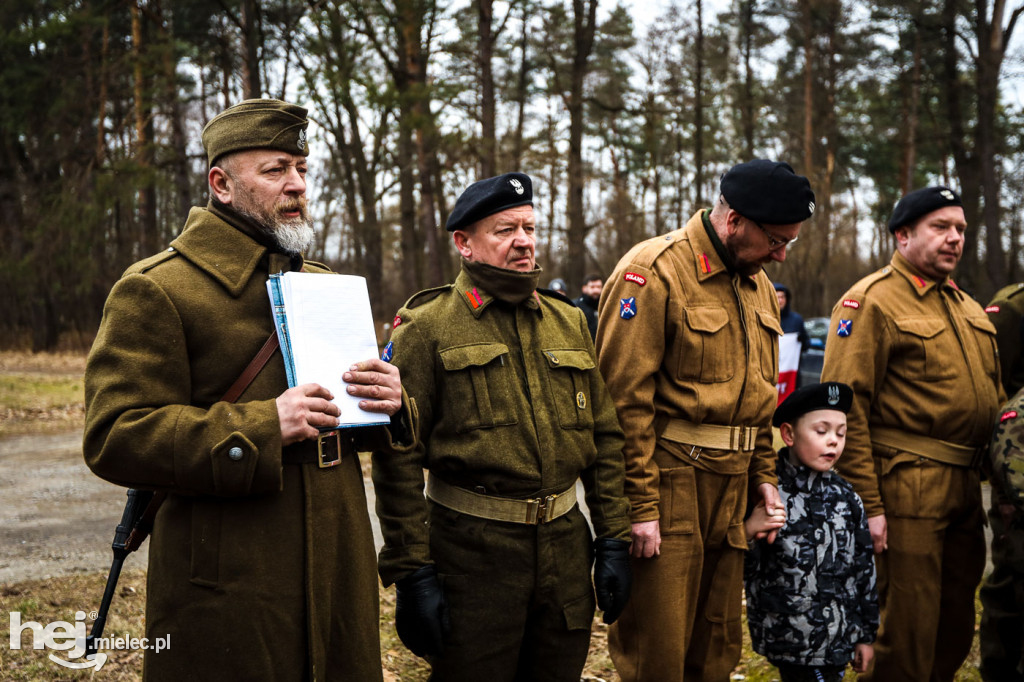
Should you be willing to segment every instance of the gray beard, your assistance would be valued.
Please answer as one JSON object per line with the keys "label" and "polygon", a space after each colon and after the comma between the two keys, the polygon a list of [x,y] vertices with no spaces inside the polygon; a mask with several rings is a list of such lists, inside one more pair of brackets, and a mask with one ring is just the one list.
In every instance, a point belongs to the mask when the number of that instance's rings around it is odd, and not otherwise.
{"label": "gray beard", "polygon": [[305,220],[294,222],[279,222],[267,230],[267,234],[271,236],[282,251],[295,254],[303,254],[313,245],[315,238],[315,233],[310,221]]}
{"label": "gray beard", "polygon": [[302,255],[314,244],[315,234],[311,220],[306,216],[289,221],[282,220],[261,210],[251,210],[247,207],[235,204],[234,209],[249,218],[283,251],[290,254]]}

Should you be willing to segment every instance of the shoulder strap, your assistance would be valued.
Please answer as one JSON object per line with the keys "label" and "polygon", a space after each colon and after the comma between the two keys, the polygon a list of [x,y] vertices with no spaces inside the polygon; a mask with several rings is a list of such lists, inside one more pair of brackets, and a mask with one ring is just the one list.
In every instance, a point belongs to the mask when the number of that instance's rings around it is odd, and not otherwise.
{"label": "shoulder strap", "polygon": [[279,346],[278,336],[275,329],[270,335],[262,347],[220,400],[231,403],[236,401],[264,366]]}

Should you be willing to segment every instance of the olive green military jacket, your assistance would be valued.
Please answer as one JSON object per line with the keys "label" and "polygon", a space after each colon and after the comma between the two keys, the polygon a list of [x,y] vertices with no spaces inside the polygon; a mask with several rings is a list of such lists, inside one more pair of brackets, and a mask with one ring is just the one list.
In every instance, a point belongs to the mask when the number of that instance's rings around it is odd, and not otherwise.
{"label": "olive green military jacket", "polygon": [[[170,651],[145,653],[146,680],[216,679],[279,680],[309,679],[322,680],[379,680],[378,589],[373,542],[356,447],[394,449],[387,427],[347,430],[342,464],[326,470],[312,464],[282,464],[282,454],[315,452],[315,440],[283,448],[275,398],[288,388],[280,352],[276,353],[235,403],[219,402],[274,329],[266,286],[269,272],[292,269],[290,260],[260,244],[249,225],[209,209],[193,208],[183,231],[166,252],[133,265],[112,288],[87,365],[84,455],[95,474],[121,485],[169,492],[156,520],[150,546],[146,621],[148,637],[171,635]],[[306,262],[306,271],[327,272],[323,266]]]}
{"label": "olive green military jacket", "polygon": [[[632,505],[632,522],[658,520],[660,471],[653,458],[656,445],[686,464],[724,474],[748,473],[750,487],[777,482],[770,421],[777,401],[779,310],[772,284],[763,270],[753,277],[729,272],[707,233],[699,211],[679,230],[639,243],[622,257],[603,289],[600,305],[597,344],[600,367],[615,402],[625,435],[626,489]],[[669,419],[680,419],[699,424],[756,427],[757,433],[754,452],[703,450],[698,459],[688,457],[689,449],[659,437]],[[631,306],[635,314],[623,313],[623,306]]]}
{"label": "olive green military jacket", "polygon": [[462,270],[453,285],[425,291],[411,298],[397,315],[392,339],[393,363],[400,368],[404,387],[417,404],[419,421],[418,446],[404,454],[374,453],[372,472],[384,545],[379,555],[379,572],[386,586],[430,561],[423,469],[451,485],[486,494],[521,499],[563,492],[581,478],[596,536],[629,539],[628,506],[623,493],[622,433],[597,365],[584,314],[569,303],[537,292],[515,307],[494,297]]}
{"label": "olive green military jacket", "polygon": [[881,426],[974,448],[987,446],[998,408],[1005,397],[999,381],[999,367],[994,327],[979,304],[958,289],[951,279],[935,282],[924,277],[897,251],[888,266],[860,280],[834,305],[821,380],[848,383],[854,390],[854,400],[848,419],[846,446],[838,467],[860,495],[869,518],[885,513],[873,456],[884,457],[888,468],[916,455],[873,450],[870,431]]}
{"label": "olive green military jacket", "polygon": [[1004,287],[998,291],[985,309],[996,330],[996,339],[999,352],[1002,384],[1007,395],[1014,395],[1024,384],[1024,283],[1016,283]]}

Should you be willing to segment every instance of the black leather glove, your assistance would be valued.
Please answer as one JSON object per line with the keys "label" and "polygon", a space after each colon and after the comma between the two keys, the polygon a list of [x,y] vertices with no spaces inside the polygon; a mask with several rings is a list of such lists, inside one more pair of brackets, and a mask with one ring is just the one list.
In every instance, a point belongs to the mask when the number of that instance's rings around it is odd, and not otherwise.
{"label": "black leather glove", "polygon": [[396,606],[396,628],[400,639],[411,652],[420,657],[440,654],[443,650],[443,640],[449,629],[448,614],[443,594],[434,565],[425,565],[396,582],[397,597]]}
{"label": "black leather glove", "polygon": [[603,612],[603,623],[610,624],[616,621],[629,599],[632,581],[632,576],[628,541],[608,538],[599,538],[594,541],[595,555],[594,582],[598,606]]}

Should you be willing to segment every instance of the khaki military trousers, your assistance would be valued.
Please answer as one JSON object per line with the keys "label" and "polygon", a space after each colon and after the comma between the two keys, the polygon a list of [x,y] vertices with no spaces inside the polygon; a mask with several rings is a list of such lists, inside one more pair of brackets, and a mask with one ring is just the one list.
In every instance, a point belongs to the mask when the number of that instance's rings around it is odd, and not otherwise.
{"label": "khaki military trousers", "polygon": [[551,522],[537,526],[491,521],[455,512],[431,502],[430,521],[430,550],[438,571],[450,617],[450,629],[442,656],[430,657],[432,682],[579,682],[588,652],[595,605],[591,574],[593,559],[591,534],[586,521],[578,507]]}
{"label": "khaki military trousers", "polygon": [[881,626],[875,646],[875,664],[871,674],[860,676],[864,681],[893,682],[950,682],[970,651],[975,623],[974,595],[985,565],[984,517],[978,471],[947,465],[903,453],[892,458],[875,460],[888,527],[888,549],[876,557],[881,615]]}
{"label": "khaki military trousers", "polygon": [[747,475],[722,475],[708,472],[675,460],[677,466],[660,468],[660,528],[662,541],[659,557],[633,560],[633,585],[631,599],[621,617],[609,630],[610,653],[623,682],[693,682],[698,681],[725,682],[739,660],[741,645],[741,608],[743,561],[746,544],[742,521],[745,510]]}
{"label": "khaki military trousers", "polygon": [[980,637],[981,675],[984,682],[1024,682],[1024,516],[1019,512],[1014,513],[1007,524],[998,507],[997,492],[993,490],[989,519],[992,530],[992,555],[993,569],[980,590],[979,594],[983,609],[979,632]]}

